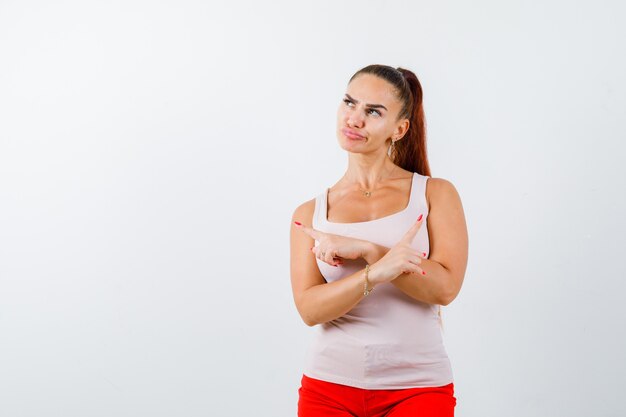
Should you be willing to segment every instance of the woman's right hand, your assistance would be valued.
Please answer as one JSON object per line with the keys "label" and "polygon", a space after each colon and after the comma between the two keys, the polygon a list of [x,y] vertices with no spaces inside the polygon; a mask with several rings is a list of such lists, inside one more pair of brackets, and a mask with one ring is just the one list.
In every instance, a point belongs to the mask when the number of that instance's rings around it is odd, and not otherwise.
{"label": "woman's right hand", "polygon": [[423,276],[423,271],[419,266],[426,253],[415,250],[411,245],[424,220],[423,215],[420,215],[417,220],[409,229],[397,244],[391,248],[382,258],[370,266],[370,270],[368,276],[368,281],[373,285],[375,285],[391,281],[400,275],[406,273],[414,273]]}

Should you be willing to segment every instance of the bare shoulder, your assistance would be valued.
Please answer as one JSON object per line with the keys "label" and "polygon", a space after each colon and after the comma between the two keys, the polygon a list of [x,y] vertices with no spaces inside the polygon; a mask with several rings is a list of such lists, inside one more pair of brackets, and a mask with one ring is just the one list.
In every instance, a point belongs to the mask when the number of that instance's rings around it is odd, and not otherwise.
{"label": "bare shoulder", "polygon": [[455,201],[460,202],[460,196],[456,188],[452,182],[446,179],[442,178],[430,177],[427,182],[426,191],[426,197],[428,204],[430,210],[434,202],[435,206],[439,203],[450,203]]}
{"label": "bare shoulder", "polygon": [[303,224],[310,226],[312,222],[313,212],[314,214],[316,198],[311,199],[306,201],[296,207],[293,213],[292,217],[292,221],[298,221]]}

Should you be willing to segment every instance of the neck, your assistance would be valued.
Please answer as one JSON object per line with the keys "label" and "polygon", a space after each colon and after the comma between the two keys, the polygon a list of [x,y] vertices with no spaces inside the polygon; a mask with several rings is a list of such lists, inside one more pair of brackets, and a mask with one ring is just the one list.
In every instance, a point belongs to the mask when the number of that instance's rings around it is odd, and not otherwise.
{"label": "neck", "polygon": [[383,158],[378,158],[373,160],[369,160],[362,155],[352,155],[349,160],[348,169],[341,180],[349,184],[355,184],[360,188],[366,190],[371,190],[376,188],[391,176],[395,170],[396,166],[386,154]]}

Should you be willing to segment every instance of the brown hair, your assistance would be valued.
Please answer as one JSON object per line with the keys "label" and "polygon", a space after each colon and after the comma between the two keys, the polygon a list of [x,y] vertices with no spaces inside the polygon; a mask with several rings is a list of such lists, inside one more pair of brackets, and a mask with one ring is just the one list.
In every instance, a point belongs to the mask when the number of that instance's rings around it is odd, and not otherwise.
{"label": "brown hair", "polygon": [[[393,87],[397,98],[403,104],[398,114],[397,120],[404,118],[409,119],[409,128],[402,139],[394,143],[390,157],[395,164],[406,170],[430,177],[431,173],[427,155],[426,140],[426,126],[423,105],[423,93],[421,85],[416,75],[411,71],[402,67],[395,68],[385,65],[373,64],[360,69],[350,78],[349,83],[360,74],[372,74],[389,82]],[[441,305],[438,312],[440,324],[443,330],[443,323],[441,313]]]}

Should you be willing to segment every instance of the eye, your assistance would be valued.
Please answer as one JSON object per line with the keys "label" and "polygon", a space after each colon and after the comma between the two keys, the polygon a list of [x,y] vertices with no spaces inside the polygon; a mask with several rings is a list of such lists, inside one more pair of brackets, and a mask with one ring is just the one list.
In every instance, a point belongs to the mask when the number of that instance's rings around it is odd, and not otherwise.
{"label": "eye", "polygon": [[[350,100],[346,98],[344,98],[343,101],[346,105],[350,107],[351,106],[349,105],[354,103]],[[377,110],[375,109],[369,109],[370,112],[373,112],[379,116],[383,115]],[[368,113],[371,114],[373,113]]]}

